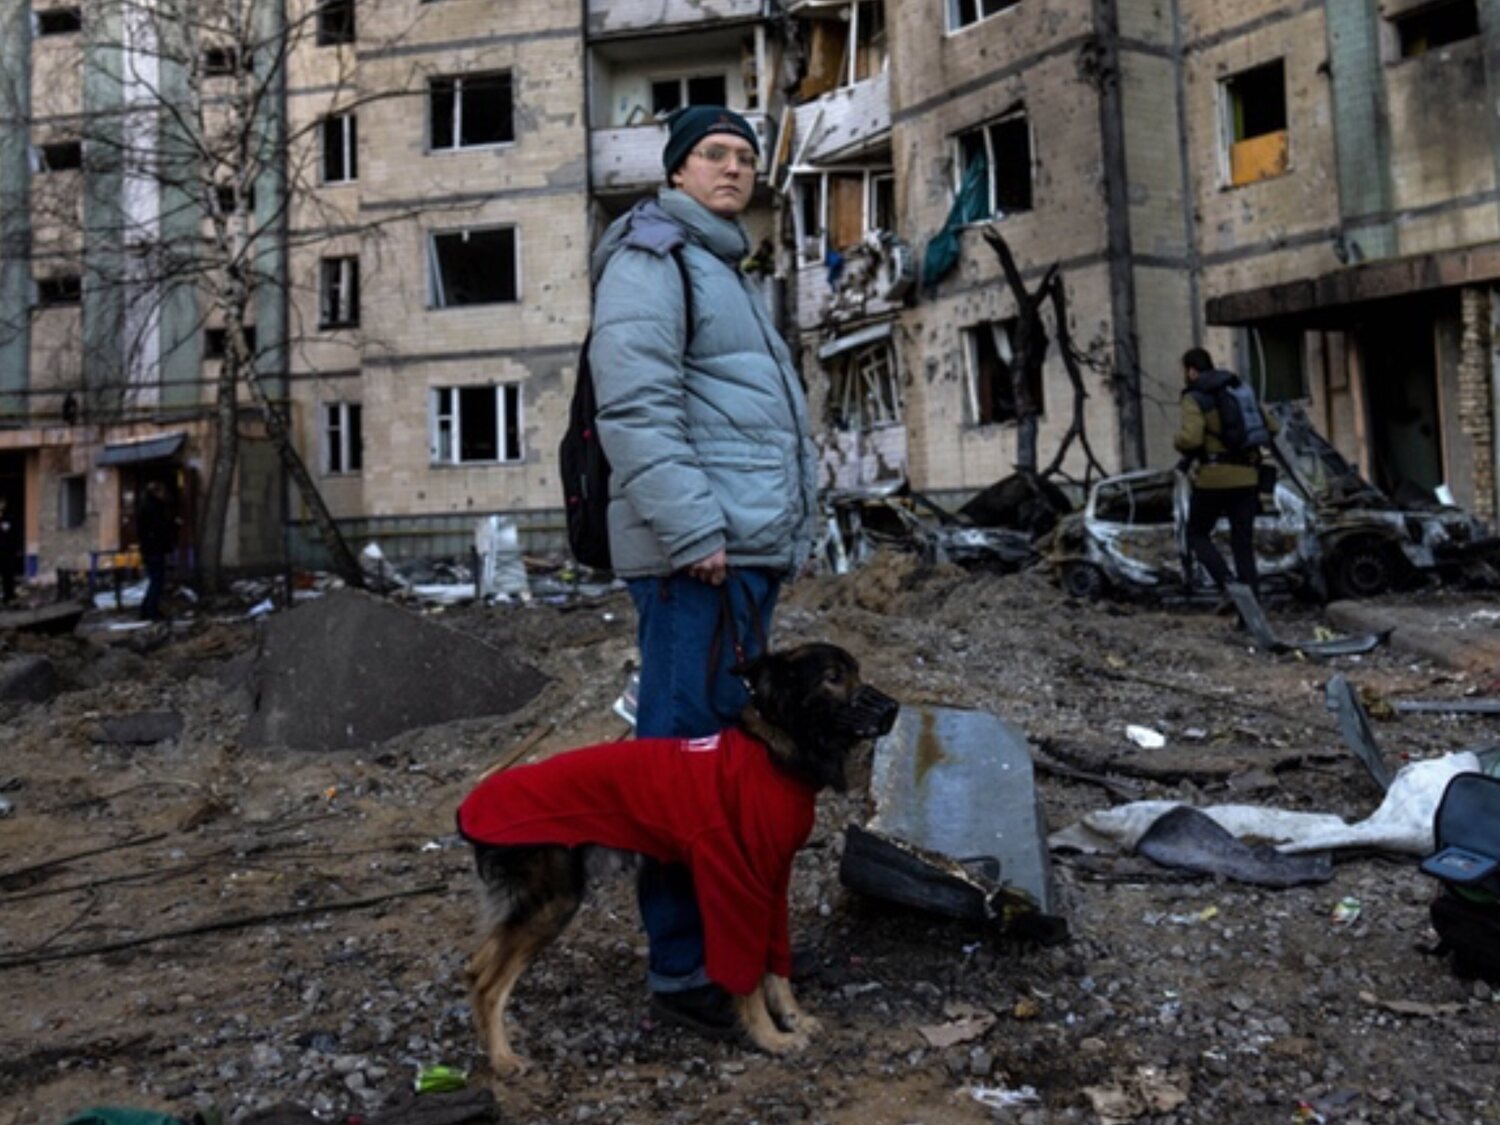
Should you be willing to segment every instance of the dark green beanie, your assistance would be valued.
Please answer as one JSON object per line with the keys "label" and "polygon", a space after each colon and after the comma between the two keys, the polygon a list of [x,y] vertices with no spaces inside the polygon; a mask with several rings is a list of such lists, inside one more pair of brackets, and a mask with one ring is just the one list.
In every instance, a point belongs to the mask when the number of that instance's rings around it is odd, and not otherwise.
{"label": "dark green beanie", "polygon": [[670,119],[670,134],[663,153],[664,168],[669,177],[680,167],[694,147],[706,136],[718,133],[731,134],[745,139],[759,156],[759,144],[753,129],[744,117],[722,106],[696,105],[676,111]]}

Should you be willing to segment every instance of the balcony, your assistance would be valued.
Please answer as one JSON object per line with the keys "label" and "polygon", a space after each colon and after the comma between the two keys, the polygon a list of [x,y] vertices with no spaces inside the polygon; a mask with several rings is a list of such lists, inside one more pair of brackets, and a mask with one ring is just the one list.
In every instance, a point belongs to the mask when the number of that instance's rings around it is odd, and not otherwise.
{"label": "balcony", "polygon": [[587,33],[590,41],[621,35],[659,34],[680,29],[729,22],[750,22],[764,17],[765,0],[589,0]]}
{"label": "balcony", "polygon": [[[613,128],[596,128],[591,131],[591,189],[597,193],[618,194],[643,191],[659,185],[665,180],[661,157],[669,133],[664,125],[652,121],[648,124]],[[746,117],[756,132],[763,156],[771,151],[773,131],[766,114],[747,113]]]}
{"label": "balcony", "polygon": [[890,95],[888,70],[883,70],[871,78],[830,91],[795,108],[791,160],[798,167],[854,158],[888,144],[890,129]]}

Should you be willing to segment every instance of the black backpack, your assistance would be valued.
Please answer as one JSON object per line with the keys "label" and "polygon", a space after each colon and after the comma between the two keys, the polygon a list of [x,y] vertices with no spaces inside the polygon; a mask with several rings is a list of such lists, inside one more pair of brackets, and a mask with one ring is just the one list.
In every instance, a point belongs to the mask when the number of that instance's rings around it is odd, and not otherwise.
{"label": "black backpack", "polygon": [[[559,446],[559,465],[563,488],[569,549],[577,561],[592,569],[607,570],[612,566],[608,526],[609,487],[611,467],[598,437],[596,423],[598,408],[589,354],[592,335],[591,330],[580,348],[575,385],[570,407],[569,421]],[[692,288],[679,247],[670,251],[682,278],[686,318],[687,346],[691,346],[693,325]]]}
{"label": "black backpack", "polygon": [[1218,412],[1221,426],[1219,437],[1229,454],[1244,454],[1269,444],[1271,439],[1260,405],[1252,388],[1237,376],[1232,378],[1214,395],[1214,405]]}
{"label": "black backpack", "polygon": [[1459,774],[1449,782],[1435,817],[1434,834],[1439,851],[1422,863],[1422,871],[1440,880],[1443,888],[1429,907],[1432,924],[1441,941],[1436,952],[1451,954],[1453,972],[1464,979],[1476,977],[1500,986],[1500,778],[1475,773]]}

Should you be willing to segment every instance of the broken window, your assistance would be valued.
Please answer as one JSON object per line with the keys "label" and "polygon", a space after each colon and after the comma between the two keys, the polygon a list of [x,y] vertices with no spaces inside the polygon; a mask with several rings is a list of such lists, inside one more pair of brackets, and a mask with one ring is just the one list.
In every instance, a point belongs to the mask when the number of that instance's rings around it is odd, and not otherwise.
{"label": "broken window", "polygon": [[35,11],[35,30],[38,37],[66,34],[80,31],[82,26],[81,8],[76,7],[62,7]]}
{"label": "broken window", "polygon": [[1443,0],[1392,18],[1391,22],[1397,33],[1401,58],[1420,57],[1430,51],[1464,40],[1477,37],[1480,31],[1475,0]]}
{"label": "broken window", "polygon": [[1303,334],[1300,330],[1275,327],[1248,330],[1250,384],[1262,401],[1280,402],[1307,398],[1305,373]]}
{"label": "broken window", "polygon": [[77,304],[81,301],[81,276],[75,275],[61,275],[37,279],[36,284],[37,304],[44,307]]}
{"label": "broken window", "polygon": [[824,261],[829,250],[844,251],[860,243],[867,233],[879,230],[890,230],[894,221],[894,182],[891,174],[883,169],[807,174],[797,177],[794,186],[795,202],[793,217],[799,264],[808,265]]}
{"label": "broken window", "polygon": [[356,327],[359,323],[359,258],[351,256],[322,259],[320,281],[320,328]]}
{"label": "broken window", "polygon": [[861,0],[851,7],[851,21],[850,38],[852,46],[849,85],[872,77],[883,69],[886,56],[886,34],[884,4],[879,0]]}
{"label": "broken window", "polygon": [[86,521],[86,474],[64,476],[59,479],[58,504],[58,525],[60,530],[72,530],[83,526]]}
{"label": "broken window", "polygon": [[1233,76],[1224,81],[1225,132],[1229,142],[1229,184],[1241,186],[1282,175],[1289,167],[1287,119],[1283,60],[1279,59]]}
{"label": "broken window", "polygon": [[959,160],[955,169],[957,176],[956,188],[962,185],[966,174],[977,161],[987,169],[988,215],[998,217],[1031,210],[1033,205],[1031,132],[1029,120],[1024,111],[1015,111],[996,121],[958,135]]}
{"label": "broken window", "polygon": [[[204,358],[212,360],[221,360],[226,357],[228,345],[228,331],[223,328],[208,328],[204,334]],[[256,328],[252,325],[248,325],[243,329],[247,353],[253,357],[256,351]]]}
{"label": "broken window", "polygon": [[522,457],[520,384],[495,385],[433,388],[430,399],[430,436],[431,458],[434,464],[498,463],[520,461]]}
{"label": "broken window", "polygon": [[838,430],[864,432],[885,426],[901,425],[902,404],[894,351],[888,341],[879,341],[842,358],[831,368],[828,407],[830,425]]}
{"label": "broken window", "polygon": [[362,407],[360,403],[337,402],[324,404],[323,452],[324,456],[324,472],[329,475],[359,473],[362,469]]}
{"label": "broken window", "polygon": [[316,32],[316,42],[318,46],[324,46],[351,43],[355,42],[355,0],[319,0],[317,11]]}
{"label": "broken window", "polygon": [[42,144],[37,149],[37,171],[45,173],[79,169],[82,165],[82,145],[80,141],[73,140]]}
{"label": "broken window", "polygon": [[1150,525],[1173,525],[1175,521],[1175,479],[1172,473],[1164,473],[1142,480],[1117,479],[1100,482],[1094,497],[1094,517],[1105,522],[1135,526]]}
{"label": "broken window", "polygon": [[429,81],[430,141],[432,150],[449,150],[514,142],[513,90],[511,73],[505,72],[434,78]]}
{"label": "broken window", "polygon": [[[1016,317],[1002,321],[985,322],[964,330],[968,367],[968,390],[971,422],[982,425],[1016,421],[1018,412],[1013,382],[1013,365],[1016,361],[1013,343],[1018,324]],[[1027,389],[1039,415],[1044,410],[1043,389],[1038,367]]]}
{"label": "broken window", "polygon": [[1017,5],[1021,0],[949,0],[949,30],[957,30],[988,18]]}
{"label": "broken window", "polygon": [[494,228],[435,233],[430,236],[429,273],[431,307],[438,308],[513,302],[519,298],[519,268],[515,227]]}
{"label": "broken window", "polygon": [[325,184],[354,182],[358,175],[357,142],[357,118],[353,113],[328,116],[322,122],[323,154],[322,177]]}

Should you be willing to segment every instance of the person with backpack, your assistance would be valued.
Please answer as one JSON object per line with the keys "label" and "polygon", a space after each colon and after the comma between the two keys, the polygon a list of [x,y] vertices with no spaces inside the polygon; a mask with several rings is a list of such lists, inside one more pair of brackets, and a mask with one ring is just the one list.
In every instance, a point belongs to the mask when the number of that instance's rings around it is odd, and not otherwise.
{"label": "person with backpack", "polygon": [[1230,571],[1210,535],[1221,518],[1228,518],[1231,549],[1239,582],[1258,595],[1258,576],[1253,542],[1254,520],[1259,510],[1260,466],[1277,424],[1257,400],[1252,389],[1233,372],[1217,369],[1206,349],[1194,347],[1182,357],[1185,387],[1181,397],[1181,426],[1173,441],[1187,468],[1196,463],[1187,527],[1188,546],[1221,592],[1226,592],[1230,579]]}
{"label": "person with backpack", "polygon": [[[804,392],[792,357],[742,266],[752,247],[740,217],[750,203],[760,153],[757,137],[746,119],[720,106],[691,106],[673,117],[663,155],[666,185],[610,225],[593,257],[594,317],[586,358],[597,400],[594,428],[609,466],[607,524],[609,566],[627,583],[637,611],[641,663],[636,715],[637,738],[704,738],[734,724],[749,696],[730,668],[763,647],[781,583],[810,559],[817,513],[815,462]],[[736,1028],[729,996],[705,974],[702,924],[686,868],[646,862],[638,895],[650,946],[648,982],[657,1013],[711,1037],[730,1037]]]}

